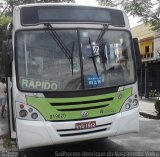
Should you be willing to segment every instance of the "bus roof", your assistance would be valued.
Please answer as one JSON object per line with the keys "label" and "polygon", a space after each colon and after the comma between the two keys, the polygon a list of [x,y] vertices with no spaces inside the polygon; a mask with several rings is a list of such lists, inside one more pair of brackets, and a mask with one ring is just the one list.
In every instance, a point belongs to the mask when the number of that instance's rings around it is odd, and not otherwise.
{"label": "bus roof", "polygon": [[34,27],[47,22],[48,23],[52,23],[57,24],[61,23],[70,24],[99,24],[103,25],[104,24],[108,24],[111,26],[115,27],[130,29],[129,24],[129,22],[126,14],[122,10],[113,8],[111,7],[97,6],[79,5],[72,3],[35,3],[31,4],[27,4],[21,5],[15,7],[13,13],[13,22],[17,29],[24,26],[34,26]]}
{"label": "bus roof", "polygon": [[96,8],[100,8],[109,9],[118,10],[123,12],[123,10],[120,10],[120,9],[107,6],[102,6],[96,5],[98,6],[92,5],[81,5],[74,3],[34,3],[30,4],[26,4],[15,6],[14,8],[30,7],[39,6],[73,6],[77,7],[75,6],[79,7],[83,7]]}

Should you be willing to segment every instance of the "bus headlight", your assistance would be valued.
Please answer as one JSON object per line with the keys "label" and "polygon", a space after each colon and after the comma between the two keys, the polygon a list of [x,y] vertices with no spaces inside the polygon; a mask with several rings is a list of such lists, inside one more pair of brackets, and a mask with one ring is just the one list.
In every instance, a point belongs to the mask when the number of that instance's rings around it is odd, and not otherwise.
{"label": "bus headlight", "polygon": [[32,119],[37,119],[38,118],[38,114],[36,113],[32,113],[31,115]]}
{"label": "bus headlight", "polygon": [[124,105],[126,106],[125,107],[127,110],[130,109],[130,104],[128,103]]}
{"label": "bus headlight", "polygon": [[33,108],[29,108],[29,110],[28,110],[30,113],[33,112]]}
{"label": "bus headlight", "polygon": [[19,112],[19,116],[23,118],[27,116],[28,112],[26,110],[22,110]]}
{"label": "bus headlight", "polygon": [[136,99],[133,100],[133,105],[136,106],[138,105],[138,100]]}
{"label": "bus headlight", "polygon": [[34,108],[33,107],[28,105],[24,103],[18,102],[16,102],[16,112],[17,118],[25,120],[44,121],[44,119],[42,115]]}
{"label": "bus headlight", "polygon": [[134,94],[128,98],[124,103],[121,109],[121,112],[123,112],[134,109],[134,108],[138,107],[138,99],[135,99],[135,95]]}

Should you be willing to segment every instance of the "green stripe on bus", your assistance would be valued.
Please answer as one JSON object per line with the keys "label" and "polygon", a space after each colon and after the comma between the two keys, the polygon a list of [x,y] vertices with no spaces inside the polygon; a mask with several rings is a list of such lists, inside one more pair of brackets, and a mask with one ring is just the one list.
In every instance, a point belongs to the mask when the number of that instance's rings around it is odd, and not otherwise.
{"label": "green stripe on bus", "polygon": [[[105,116],[113,114],[120,112],[120,110],[123,104],[128,97],[131,96],[132,92],[132,88],[128,88],[118,92],[108,94],[93,96],[82,97],[72,98],[41,98],[29,96],[26,97],[28,105],[29,105],[33,107],[38,110],[45,119],[45,120],[50,121],[73,120],[80,119],[84,119],[81,114],[82,111],[81,108],[85,108],[83,110],[88,112],[88,117],[86,118],[91,118]],[[104,101],[103,102],[98,102],[94,103],[92,101],[95,100],[102,100],[100,99],[104,99]],[[73,103],[75,102],[78,104],[70,105],[69,106],[69,102]],[[113,98],[113,100],[107,101],[105,101],[108,98]],[[54,106],[54,103],[62,103],[62,104]],[[121,93],[122,97],[120,100],[118,97]],[[87,103],[87,101],[91,101],[92,102],[92,103]],[[97,106],[101,106],[102,105],[101,109]],[[76,109],[81,109],[78,111]],[[85,104],[82,103],[85,102]],[[88,108],[92,107],[91,108],[91,109]],[[103,106],[106,105],[105,107]],[[61,110],[63,111],[58,111]]]}

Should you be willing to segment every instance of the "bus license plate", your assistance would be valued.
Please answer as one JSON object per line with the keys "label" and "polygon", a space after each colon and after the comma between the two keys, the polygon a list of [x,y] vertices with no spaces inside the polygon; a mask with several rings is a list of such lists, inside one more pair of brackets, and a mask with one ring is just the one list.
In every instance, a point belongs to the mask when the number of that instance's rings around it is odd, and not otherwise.
{"label": "bus license plate", "polygon": [[91,122],[86,122],[76,123],[75,126],[76,129],[79,130],[85,129],[94,128],[96,127],[96,121],[89,121]]}

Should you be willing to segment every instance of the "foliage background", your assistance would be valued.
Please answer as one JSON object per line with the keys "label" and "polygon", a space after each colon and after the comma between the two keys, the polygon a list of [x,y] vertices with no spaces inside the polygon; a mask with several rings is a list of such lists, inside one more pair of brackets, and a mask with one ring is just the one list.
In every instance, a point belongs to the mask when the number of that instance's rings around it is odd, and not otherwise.
{"label": "foliage background", "polygon": [[108,6],[115,7],[119,8],[123,10],[130,16],[136,16],[140,17],[140,21],[144,22],[146,24],[150,24],[153,30],[155,30],[160,31],[160,0],[96,0],[100,5],[104,6]]}

